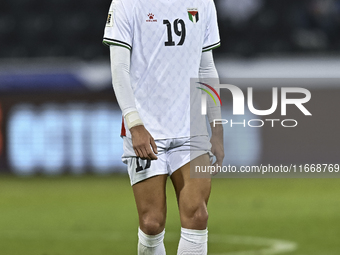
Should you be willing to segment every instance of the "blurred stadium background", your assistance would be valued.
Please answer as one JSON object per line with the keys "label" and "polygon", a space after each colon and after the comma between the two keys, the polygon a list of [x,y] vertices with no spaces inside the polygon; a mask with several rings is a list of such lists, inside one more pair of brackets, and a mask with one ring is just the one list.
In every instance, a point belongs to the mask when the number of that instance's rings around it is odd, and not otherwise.
{"label": "blurred stadium background", "polygon": [[[121,162],[122,142],[120,136],[121,114],[112,91],[108,48],[101,43],[110,0],[83,1],[61,0],[1,0],[0,7],[0,254],[134,254],[135,230],[137,219],[132,196],[124,166]],[[222,82],[236,84],[243,89],[254,86],[255,104],[259,109],[271,108],[271,87],[303,87],[311,90],[312,98],[306,106],[313,116],[307,117],[293,107],[288,107],[287,119],[296,119],[300,124],[295,128],[271,127],[267,125],[262,128],[225,127],[225,139],[226,157],[224,163],[233,165],[327,163],[339,163],[340,153],[340,103],[340,0],[276,0],[215,0],[218,14],[222,46],[213,52]],[[339,180],[286,180],[216,180],[216,194],[211,203],[211,231],[227,236],[225,244],[217,238],[210,239],[217,244],[213,254],[275,254],[281,251],[265,250],[267,242],[230,241],[230,236],[251,236],[291,240],[299,246],[298,250],[285,250],[294,254],[336,255],[340,252],[336,237],[339,237]],[[167,228],[174,233],[179,228],[173,194],[170,190],[169,220]],[[170,251],[175,252],[176,235],[166,241]],[[231,118],[229,100],[225,100],[226,106],[223,111],[227,119]],[[279,110],[269,117],[282,120]],[[255,118],[248,113],[239,120]],[[54,176],[46,179],[40,175]]]}

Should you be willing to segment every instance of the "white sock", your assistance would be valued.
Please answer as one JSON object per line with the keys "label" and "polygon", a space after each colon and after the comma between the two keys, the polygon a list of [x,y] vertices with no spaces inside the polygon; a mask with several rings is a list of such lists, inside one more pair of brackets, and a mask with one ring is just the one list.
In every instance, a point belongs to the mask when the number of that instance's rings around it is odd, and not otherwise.
{"label": "white sock", "polygon": [[208,231],[207,229],[203,230],[194,230],[183,228],[181,228],[181,237],[179,243],[177,254],[178,255],[207,255],[207,249]]}
{"label": "white sock", "polygon": [[156,235],[149,235],[145,234],[139,227],[138,231],[138,235],[139,239],[138,244],[138,255],[164,255],[166,254],[164,244],[163,242],[164,238],[165,230],[163,230],[160,234]]}

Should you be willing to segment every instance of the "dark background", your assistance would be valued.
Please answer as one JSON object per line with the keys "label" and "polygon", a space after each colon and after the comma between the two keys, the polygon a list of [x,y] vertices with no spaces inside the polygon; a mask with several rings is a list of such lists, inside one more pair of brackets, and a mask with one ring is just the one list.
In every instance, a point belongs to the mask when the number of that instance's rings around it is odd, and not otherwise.
{"label": "dark background", "polygon": [[[222,46],[216,53],[242,57],[253,57],[265,54],[329,54],[340,53],[340,37],[338,32],[340,28],[340,0],[303,0],[299,1],[287,0],[272,1],[268,0],[216,0]],[[82,1],[53,0],[49,1],[37,0],[3,0],[0,4],[0,35],[1,41],[0,58],[63,57],[74,57],[86,60],[107,59],[107,48],[100,46],[110,1],[106,0]]]}

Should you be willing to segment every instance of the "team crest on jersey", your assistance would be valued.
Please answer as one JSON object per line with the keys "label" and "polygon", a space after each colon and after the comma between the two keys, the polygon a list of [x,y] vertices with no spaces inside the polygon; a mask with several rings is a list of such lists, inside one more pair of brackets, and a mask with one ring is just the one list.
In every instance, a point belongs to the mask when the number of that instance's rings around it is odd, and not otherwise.
{"label": "team crest on jersey", "polygon": [[188,13],[189,17],[189,18],[193,23],[197,23],[199,21],[199,17],[198,8],[187,8]]}
{"label": "team crest on jersey", "polygon": [[113,25],[113,11],[110,11],[108,15],[108,16],[106,24],[107,27],[112,27]]}
{"label": "team crest on jersey", "polygon": [[157,18],[156,20],[154,16],[155,16],[155,15],[151,13],[149,13],[148,15],[147,13],[148,19],[147,18],[146,22],[157,22]]}

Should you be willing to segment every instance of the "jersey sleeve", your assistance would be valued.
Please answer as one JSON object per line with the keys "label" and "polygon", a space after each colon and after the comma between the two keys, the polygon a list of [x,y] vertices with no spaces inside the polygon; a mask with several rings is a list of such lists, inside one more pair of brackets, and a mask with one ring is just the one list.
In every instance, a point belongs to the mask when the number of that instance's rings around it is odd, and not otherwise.
{"label": "jersey sleeve", "polygon": [[208,0],[207,13],[207,24],[204,39],[202,52],[203,50],[203,52],[211,50],[220,46],[220,40],[218,24],[217,19],[217,15],[215,5],[213,0]]}
{"label": "jersey sleeve", "polygon": [[130,50],[132,49],[133,34],[132,19],[133,15],[132,14],[132,6],[128,6],[130,1],[113,0],[110,7],[104,33],[103,43],[107,45],[116,45],[124,47]]}

